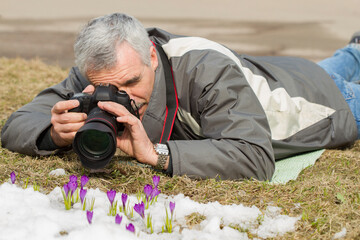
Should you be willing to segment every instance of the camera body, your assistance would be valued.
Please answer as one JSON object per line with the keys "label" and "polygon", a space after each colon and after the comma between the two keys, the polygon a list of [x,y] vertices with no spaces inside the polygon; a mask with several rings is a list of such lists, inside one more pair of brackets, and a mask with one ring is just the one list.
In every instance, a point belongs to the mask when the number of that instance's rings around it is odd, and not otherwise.
{"label": "camera body", "polygon": [[[89,115],[94,112],[101,111],[108,114],[108,113],[101,110],[96,109],[99,101],[109,101],[117,103],[122,105],[132,114],[139,118],[139,114],[136,108],[132,106],[132,101],[129,96],[124,90],[119,91],[114,85],[107,84],[109,85],[100,85],[96,87],[93,94],[81,93],[74,94],[70,99],[72,100],[75,99],[79,101],[79,106],[70,110],[70,112],[83,112]],[[117,128],[120,133],[124,128],[121,123],[117,123]]]}
{"label": "camera body", "polygon": [[119,91],[114,85],[100,85],[95,88],[95,92],[91,95],[86,93],[79,93],[74,95],[69,99],[75,99],[80,102],[79,106],[69,111],[72,112],[85,112],[88,116],[83,127],[78,130],[73,141],[73,148],[79,157],[84,166],[93,169],[97,169],[105,167],[110,161],[116,151],[116,136],[121,135],[124,129],[124,125],[116,121],[116,116],[100,109],[97,105],[99,101],[111,101],[122,105],[132,114],[139,118],[139,114],[134,101],[129,96],[125,91]]}

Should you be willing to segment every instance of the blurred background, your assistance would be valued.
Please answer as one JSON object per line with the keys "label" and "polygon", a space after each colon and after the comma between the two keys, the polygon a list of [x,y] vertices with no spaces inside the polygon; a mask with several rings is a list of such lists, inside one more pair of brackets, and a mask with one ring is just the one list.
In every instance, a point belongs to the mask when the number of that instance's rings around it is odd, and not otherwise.
{"label": "blurred background", "polygon": [[223,44],[240,53],[255,55],[290,55],[304,57],[311,60],[317,61],[331,55],[334,51],[347,43],[353,33],[360,30],[360,0],[270,0],[223,0],[219,1],[211,0],[184,0],[180,1],[162,0],[104,0],[100,1],[90,0],[0,0],[0,57],[21,57],[27,59],[37,57],[41,58],[46,63],[59,65],[65,68],[73,66],[73,43],[77,32],[89,19],[102,15],[114,12],[123,12],[134,16],[141,20],[145,27],[159,27],[170,32],[177,34],[205,37]]}

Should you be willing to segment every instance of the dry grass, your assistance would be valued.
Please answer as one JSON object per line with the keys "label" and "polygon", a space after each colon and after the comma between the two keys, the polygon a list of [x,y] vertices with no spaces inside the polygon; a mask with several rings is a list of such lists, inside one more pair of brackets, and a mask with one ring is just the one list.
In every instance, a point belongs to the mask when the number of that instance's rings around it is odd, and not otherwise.
{"label": "dry grass", "polygon": [[187,216],[186,217],[186,224],[190,230],[191,229],[192,229],[199,225],[200,223],[206,219],[206,216],[202,215],[198,213],[193,213]]}
{"label": "dry grass", "polygon": [[[292,216],[303,216],[297,225],[297,230],[277,239],[330,239],[345,226],[347,230],[346,239],[360,239],[360,174],[360,140],[351,149],[341,150],[327,150],[316,163],[314,167],[306,168],[296,181],[292,181],[284,185],[273,185],[265,182],[251,181],[235,182],[237,181],[193,180],[186,177],[180,177],[176,176],[172,178],[162,175],[162,179],[159,185],[162,192],[169,195],[181,193],[199,202],[217,201],[223,204],[243,204],[249,206],[255,205],[263,211],[267,206],[272,205],[281,207],[284,214]],[[60,186],[68,181],[68,176],[72,174],[80,175],[87,174],[90,178],[89,186],[103,190],[112,188],[118,191],[129,193],[135,193],[143,189],[144,184],[151,183],[151,177],[156,173],[151,169],[137,165],[134,160],[124,157],[118,156],[114,158],[111,165],[107,167],[106,171],[99,173],[91,173],[83,168],[73,153],[60,156],[36,157],[31,157],[11,152],[0,147],[0,183],[8,181],[11,171],[15,171],[19,178],[23,181],[28,178],[31,185],[35,180],[40,187],[41,191],[48,192],[56,186]],[[21,59],[8,59],[0,58],[0,113],[1,128],[10,114],[24,104],[28,102],[41,90],[60,81],[66,77],[68,71],[55,66],[47,66],[39,60],[26,61]],[[58,168],[64,168],[68,175],[57,177],[49,176],[49,172]],[[201,216],[189,215],[188,220],[188,226],[194,226],[203,220]],[[256,237],[248,233],[250,238]],[[236,224],[232,228],[237,229]]]}

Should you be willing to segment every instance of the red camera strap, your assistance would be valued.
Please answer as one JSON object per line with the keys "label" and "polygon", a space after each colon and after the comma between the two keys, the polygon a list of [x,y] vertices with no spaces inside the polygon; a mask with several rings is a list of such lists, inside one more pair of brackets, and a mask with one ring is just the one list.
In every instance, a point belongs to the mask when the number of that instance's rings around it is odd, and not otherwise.
{"label": "red camera strap", "polygon": [[166,114],[162,132],[160,140],[160,143],[166,143],[170,138],[174,124],[178,108],[178,100],[176,88],[175,83],[173,76],[173,72],[171,67],[167,56],[162,47],[158,44],[154,43],[158,52],[159,53],[164,70],[165,79],[166,83]]}

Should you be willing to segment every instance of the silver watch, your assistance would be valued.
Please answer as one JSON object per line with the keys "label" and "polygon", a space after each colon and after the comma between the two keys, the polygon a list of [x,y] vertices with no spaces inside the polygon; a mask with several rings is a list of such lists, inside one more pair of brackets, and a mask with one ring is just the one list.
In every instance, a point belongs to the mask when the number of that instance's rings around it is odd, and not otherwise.
{"label": "silver watch", "polygon": [[161,144],[159,143],[154,145],[155,152],[157,153],[158,157],[157,162],[154,168],[160,170],[164,170],[165,165],[169,155],[169,151],[167,145],[165,144]]}

